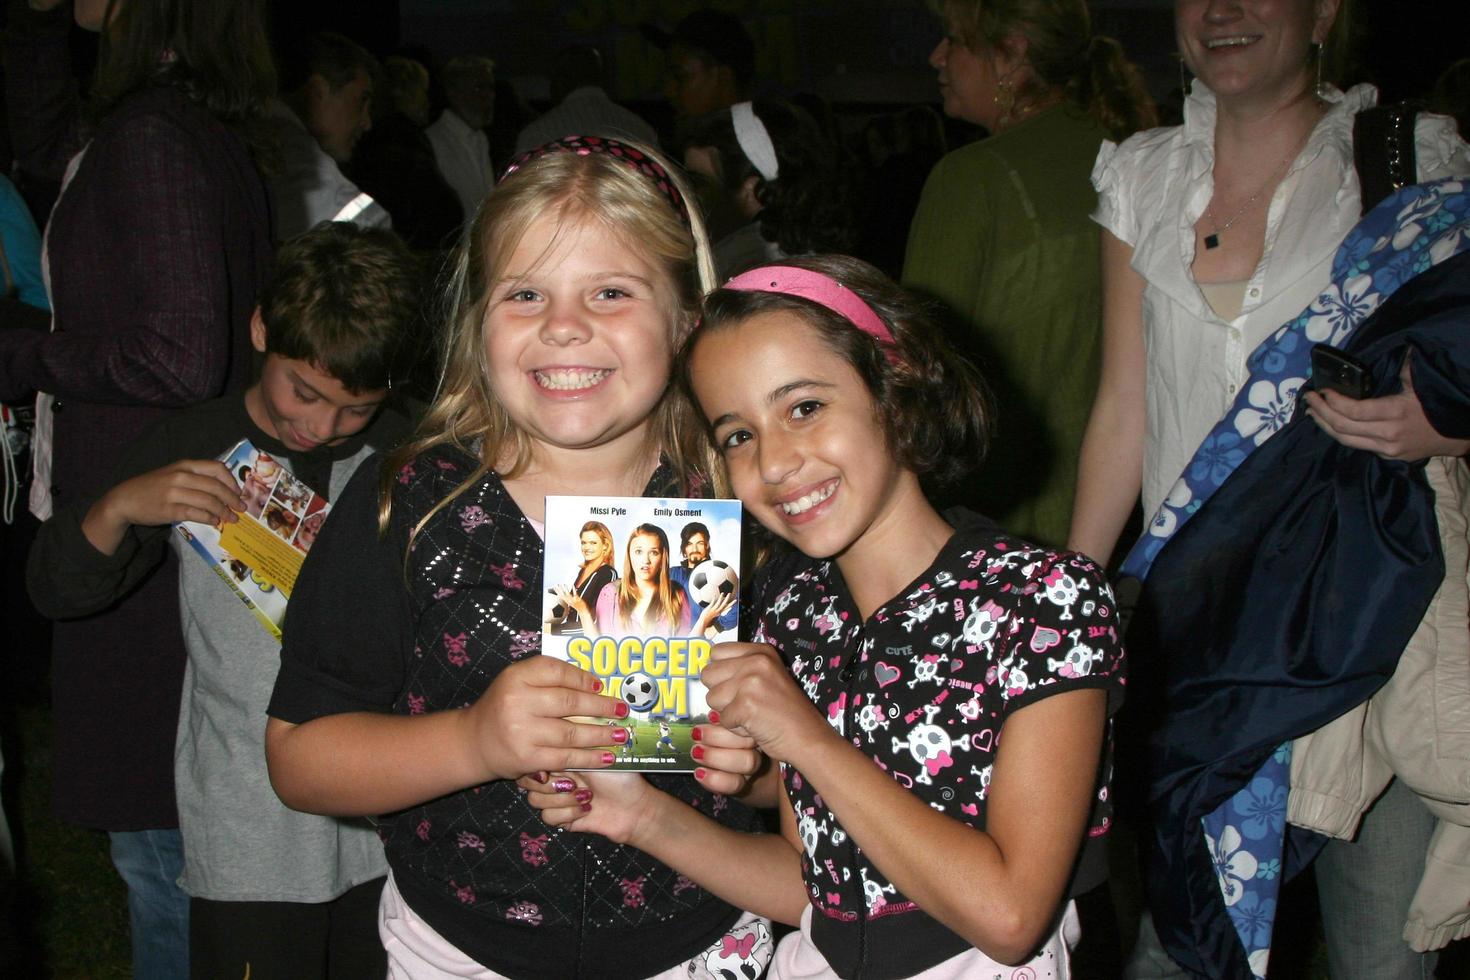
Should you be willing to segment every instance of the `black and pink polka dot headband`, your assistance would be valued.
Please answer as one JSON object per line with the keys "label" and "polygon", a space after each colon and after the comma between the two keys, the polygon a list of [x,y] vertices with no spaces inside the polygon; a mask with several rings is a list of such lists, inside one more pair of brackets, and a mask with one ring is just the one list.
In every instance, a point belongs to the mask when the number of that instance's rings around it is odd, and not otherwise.
{"label": "black and pink polka dot headband", "polygon": [[647,153],[636,147],[613,138],[589,136],[565,136],[519,155],[502,171],[498,183],[539,158],[560,153],[572,153],[583,157],[597,153],[611,156],[624,162],[651,180],[669,201],[686,227],[691,227],[689,212],[683,196],[665,168]]}

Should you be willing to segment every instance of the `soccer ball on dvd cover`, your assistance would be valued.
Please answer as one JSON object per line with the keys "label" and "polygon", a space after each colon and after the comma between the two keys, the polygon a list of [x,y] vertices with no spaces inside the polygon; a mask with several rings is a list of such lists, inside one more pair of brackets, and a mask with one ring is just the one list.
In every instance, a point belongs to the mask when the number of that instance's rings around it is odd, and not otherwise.
{"label": "soccer ball on dvd cover", "polygon": [[624,677],[619,693],[622,699],[635,711],[647,711],[653,708],[657,702],[659,694],[656,682],[645,673],[635,672]]}
{"label": "soccer ball on dvd cover", "polygon": [[735,592],[739,585],[737,573],[725,562],[715,559],[711,559],[703,562],[694,568],[690,575],[689,582],[690,594],[701,609],[708,607],[720,597]]}

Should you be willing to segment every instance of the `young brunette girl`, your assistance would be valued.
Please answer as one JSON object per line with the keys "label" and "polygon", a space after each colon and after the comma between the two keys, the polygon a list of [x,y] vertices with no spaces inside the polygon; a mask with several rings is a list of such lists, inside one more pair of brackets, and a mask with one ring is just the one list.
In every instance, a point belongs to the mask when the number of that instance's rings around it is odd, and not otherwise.
{"label": "young brunette girl", "polygon": [[550,823],[607,835],[656,856],[735,904],[801,927],[776,950],[771,977],[1064,977],[1076,921],[1065,891],[1084,839],[1105,832],[1105,817],[1089,829],[1089,809],[1107,791],[1102,758],[1108,716],[1121,698],[1123,661],[1109,588],[1096,566],[1083,556],[1036,549],[968,511],[935,512],[921,488],[921,476],[948,477],[977,458],[984,415],[973,370],[952,355],[914,300],[858,260],[827,256],[760,268],[733,280],[709,298],[703,324],[686,349],[687,378],[719,448],[731,488],[778,543],[754,590],[755,643],[719,645],[704,677],[721,726],[752,737],[782,768],[781,836],[735,834],[642,782],[589,772],[590,806],[546,784],[525,783]]}
{"label": "young brunette girl", "polygon": [[[516,160],[481,207],[457,252],[443,381],[416,439],[383,466],[380,480],[358,478],[342,495],[297,581],[266,740],[273,784],[288,805],[325,814],[378,815],[392,876],[382,899],[380,926],[393,977],[690,977],[690,965],[765,926],[643,853],[596,836],[564,833],[544,823],[513,781],[531,772],[610,765],[609,726],[566,718],[623,718],[628,712],[591,675],[537,653],[540,648],[544,498],[548,494],[677,495],[687,487],[677,464],[692,457],[677,433],[693,431],[668,393],[673,351],[693,323],[710,268],[701,221],[686,208],[682,184],[647,150],[609,140],[566,138]],[[742,784],[732,773],[754,768],[754,751],[723,749],[720,772],[652,777],[662,791],[736,832],[755,828],[751,811],[720,794]]]}

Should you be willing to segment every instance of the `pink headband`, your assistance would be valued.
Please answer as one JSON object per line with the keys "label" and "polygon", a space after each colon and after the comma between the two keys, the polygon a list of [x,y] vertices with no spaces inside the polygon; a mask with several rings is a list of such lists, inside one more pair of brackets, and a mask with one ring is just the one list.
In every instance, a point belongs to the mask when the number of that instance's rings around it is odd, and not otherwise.
{"label": "pink headband", "polygon": [[723,288],[739,291],[767,292],[801,297],[840,315],[861,331],[874,338],[884,349],[885,356],[891,361],[896,360],[895,339],[889,327],[860,296],[827,275],[803,268],[783,265],[756,267],[729,280]]}

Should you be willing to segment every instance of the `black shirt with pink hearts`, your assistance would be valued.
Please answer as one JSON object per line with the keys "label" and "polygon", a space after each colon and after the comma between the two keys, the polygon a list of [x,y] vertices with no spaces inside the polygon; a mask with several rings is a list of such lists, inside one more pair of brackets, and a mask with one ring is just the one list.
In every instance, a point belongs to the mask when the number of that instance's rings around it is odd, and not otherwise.
{"label": "black shirt with pink hearts", "polygon": [[[1100,568],[1082,554],[1051,552],[1005,535],[985,519],[961,510],[945,515],[957,530],[926,571],[864,621],[835,563],[784,552],[762,570],[752,640],[774,645],[830,724],[905,787],[936,809],[976,828],[985,828],[987,792],[1003,723],[1011,713],[1053,694],[1088,688],[1107,689],[1110,716],[1123,701],[1124,663],[1113,596]],[[801,863],[813,909],[812,938],[839,976],[906,976],[964,951],[970,945],[917,908],[871,864],[799,771],[783,765],[784,780],[805,852]],[[1100,838],[1110,827],[1110,751],[1104,751],[1088,838]]]}

